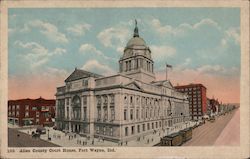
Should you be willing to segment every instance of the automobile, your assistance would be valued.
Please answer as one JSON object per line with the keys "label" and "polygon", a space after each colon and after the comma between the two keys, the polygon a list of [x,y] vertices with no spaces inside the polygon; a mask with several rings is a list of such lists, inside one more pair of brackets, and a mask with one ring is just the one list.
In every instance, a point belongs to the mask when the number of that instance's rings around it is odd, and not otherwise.
{"label": "automobile", "polygon": [[40,133],[32,133],[32,138],[40,138]]}
{"label": "automobile", "polygon": [[46,134],[46,129],[44,127],[40,126],[38,128],[37,126],[36,133],[42,134]]}

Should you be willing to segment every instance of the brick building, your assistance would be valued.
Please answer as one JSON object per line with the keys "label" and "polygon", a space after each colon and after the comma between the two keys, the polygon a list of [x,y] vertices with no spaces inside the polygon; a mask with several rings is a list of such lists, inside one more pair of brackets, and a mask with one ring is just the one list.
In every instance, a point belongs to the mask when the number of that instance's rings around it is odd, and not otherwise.
{"label": "brick building", "polygon": [[41,98],[36,99],[32,99],[26,98],[28,99],[10,100],[8,102],[8,122],[12,124],[21,126],[30,125],[53,125],[53,120],[52,120],[55,116],[55,100],[47,100],[40,97]]}
{"label": "brick building", "polygon": [[206,88],[204,85],[200,84],[188,84],[190,85],[175,86],[175,90],[176,89],[180,92],[188,94],[189,98],[189,111],[191,118],[195,120],[196,119],[200,119],[205,115],[207,110],[206,106],[207,106]]}

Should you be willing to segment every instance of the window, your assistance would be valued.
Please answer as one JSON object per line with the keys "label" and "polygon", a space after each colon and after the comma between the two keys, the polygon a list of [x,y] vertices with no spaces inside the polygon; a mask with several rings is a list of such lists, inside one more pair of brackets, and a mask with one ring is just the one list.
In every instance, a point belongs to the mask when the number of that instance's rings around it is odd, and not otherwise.
{"label": "window", "polygon": [[152,129],[154,129],[154,123],[152,123]]}
{"label": "window", "polygon": [[39,117],[39,112],[36,112],[36,117]]}
{"label": "window", "polygon": [[96,118],[101,119],[101,108],[98,108],[97,110],[98,114],[98,117]]}
{"label": "window", "polygon": [[99,95],[97,98],[97,104],[100,105],[101,105],[101,97]]}
{"label": "window", "polygon": [[25,113],[25,117],[29,117],[29,112],[27,110]]}
{"label": "window", "polygon": [[16,105],[16,109],[19,109],[21,107],[18,105]]}
{"label": "window", "polygon": [[137,125],[137,132],[140,133],[140,125]]}
{"label": "window", "polygon": [[83,98],[83,104],[86,105],[87,105],[87,97],[85,95]]}
{"label": "window", "polygon": [[133,97],[131,95],[130,100],[130,104],[134,103],[133,102]]}
{"label": "window", "polygon": [[130,112],[130,120],[133,120],[133,109],[131,109]]}
{"label": "window", "polygon": [[104,120],[107,120],[108,119],[108,115],[107,108],[104,108]]}
{"label": "window", "polygon": [[110,98],[110,103],[114,103],[114,95],[111,95]]}
{"label": "window", "polygon": [[12,109],[11,108],[11,106],[8,106],[8,110]]}
{"label": "window", "polygon": [[15,105],[12,105],[12,109],[15,109]]}
{"label": "window", "polygon": [[86,79],[82,81],[82,86],[83,86],[87,87],[88,85],[88,80]]}
{"label": "window", "polygon": [[149,131],[150,127],[150,123],[147,123],[147,128]]}
{"label": "window", "polygon": [[110,127],[110,136],[113,136],[113,129],[114,128]]}
{"label": "window", "polygon": [[99,134],[100,130],[99,126],[97,126],[96,129],[96,133]]}
{"label": "window", "polygon": [[136,119],[140,118],[139,117],[139,109],[137,109],[136,112]]}
{"label": "window", "polygon": [[104,125],[103,130],[103,135],[106,135],[106,127]]}
{"label": "window", "polygon": [[141,118],[144,119],[144,109],[141,109]]}
{"label": "window", "polygon": [[143,124],[143,131],[145,131],[145,124]]}
{"label": "window", "polygon": [[133,136],[134,132],[134,126],[132,126],[131,129],[131,133]]}
{"label": "window", "polygon": [[124,120],[127,120],[127,110],[125,108],[124,113]]}
{"label": "window", "polygon": [[156,122],[156,128],[158,128],[158,122]]}
{"label": "window", "polygon": [[83,111],[84,115],[83,113],[83,119],[86,120],[87,118],[87,107],[84,107]]}
{"label": "window", "polygon": [[125,127],[125,136],[128,136],[128,127]]}
{"label": "window", "polygon": [[111,108],[111,120],[115,120],[115,112],[114,108]]}
{"label": "window", "polygon": [[32,108],[33,111],[36,111],[37,109],[36,105],[35,107],[34,105]]}

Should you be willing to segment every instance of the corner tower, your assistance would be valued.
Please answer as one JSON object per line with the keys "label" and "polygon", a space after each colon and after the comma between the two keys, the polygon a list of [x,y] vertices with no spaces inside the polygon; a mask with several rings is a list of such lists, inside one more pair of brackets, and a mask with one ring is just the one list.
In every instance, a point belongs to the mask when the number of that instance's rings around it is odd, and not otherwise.
{"label": "corner tower", "polygon": [[154,67],[154,63],[151,56],[151,52],[150,48],[146,45],[146,43],[139,35],[139,31],[137,26],[137,22],[135,19],[135,26],[134,33],[133,37],[129,40],[124,50],[123,56],[120,58],[119,63],[119,73],[124,74],[128,76],[139,80],[148,83],[155,81]]}

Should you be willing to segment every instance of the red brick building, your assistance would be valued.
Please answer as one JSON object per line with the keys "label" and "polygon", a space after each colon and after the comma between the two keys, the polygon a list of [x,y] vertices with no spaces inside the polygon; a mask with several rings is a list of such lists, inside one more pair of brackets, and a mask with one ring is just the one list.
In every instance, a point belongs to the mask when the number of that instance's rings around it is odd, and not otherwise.
{"label": "red brick building", "polygon": [[190,115],[192,119],[200,119],[206,114],[207,108],[206,109],[207,105],[206,88],[204,85],[200,84],[191,84],[187,85],[177,86],[174,88],[183,93],[184,93],[188,94],[189,98],[189,109]]}
{"label": "red brick building", "polygon": [[26,98],[28,99],[10,100],[8,102],[8,122],[12,124],[21,126],[30,125],[53,125],[53,120],[51,119],[55,118],[55,100],[47,100],[40,97],[41,98],[36,99],[32,99]]}

